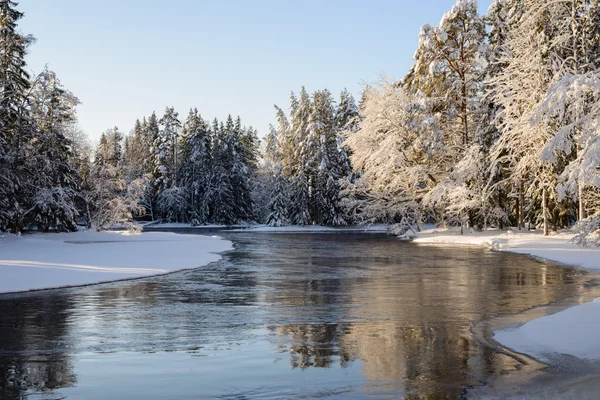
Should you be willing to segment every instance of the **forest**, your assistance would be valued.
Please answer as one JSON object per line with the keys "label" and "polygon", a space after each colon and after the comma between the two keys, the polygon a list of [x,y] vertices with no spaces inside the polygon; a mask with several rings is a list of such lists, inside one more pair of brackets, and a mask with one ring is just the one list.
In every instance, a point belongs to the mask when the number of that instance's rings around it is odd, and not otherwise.
{"label": "forest", "polygon": [[17,25],[22,16],[13,0],[1,0],[0,9],[0,231],[46,230],[73,231],[81,224],[101,230],[121,225],[135,230],[139,221],[187,222],[193,225],[263,223],[273,226],[321,224],[333,226],[372,223],[389,223],[398,234],[427,223],[473,229],[516,227],[520,229],[539,227],[547,233],[576,225],[582,245],[596,242],[600,228],[600,0],[495,0],[485,15],[479,14],[477,0],[458,0],[436,26],[424,25],[419,34],[412,68],[402,80],[386,80],[365,86],[357,102],[346,89],[336,97],[326,88],[309,94],[303,87],[291,95],[287,107],[275,106],[274,122],[261,141],[258,132],[231,115],[224,121],[206,119],[194,108],[185,116],[168,106],[161,115],[140,116],[128,134],[115,127],[104,132],[95,147],[77,125],[78,98],[61,84],[55,73],[47,69],[35,77],[28,74],[25,57],[34,37],[18,33]]}

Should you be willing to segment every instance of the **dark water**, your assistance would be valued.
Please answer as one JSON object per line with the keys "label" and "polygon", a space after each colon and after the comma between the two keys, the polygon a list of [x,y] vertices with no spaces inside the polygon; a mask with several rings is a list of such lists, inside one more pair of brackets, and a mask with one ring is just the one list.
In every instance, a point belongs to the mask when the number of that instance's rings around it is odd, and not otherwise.
{"label": "dark water", "polygon": [[[469,388],[515,370],[519,364],[510,354],[485,345],[469,331],[474,323],[581,294],[591,279],[586,273],[511,254],[493,252],[478,248],[421,246],[374,234],[271,234],[223,233],[237,245],[222,261],[202,268],[161,277],[82,288],[0,296],[0,399],[299,399],[360,399],[364,398],[457,399]],[[484,324],[479,326],[484,335],[489,335]]]}

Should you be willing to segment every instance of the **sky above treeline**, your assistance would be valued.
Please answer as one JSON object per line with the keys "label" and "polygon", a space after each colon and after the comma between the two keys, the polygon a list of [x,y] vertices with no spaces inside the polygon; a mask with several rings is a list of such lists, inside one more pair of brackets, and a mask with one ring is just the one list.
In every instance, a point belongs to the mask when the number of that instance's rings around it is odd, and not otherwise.
{"label": "sky above treeline", "polygon": [[[57,73],[65,87],[78,96],[82,103],[78,110],[80,125],[94,142],[104,130],[117,126],[126,133],[132,129],[136,118],[150,115],[154,109],[160,117],[166,106],[174,106],[184,121],[190,107],[197,107],[205,119],[224,119],[229,114],[240,115],[244,124],[254,126],[263,137],[274,119],[273,103],[287,108],[291,90],[298,92],[303,84],[310,91],[327,88],[336,96],[345,87],[358,97],[365,82],[372,83],[384,75],[391,79],[399,79],[409,70],[418,41],[418,32],[424,23],[437,24],[444,13],[451,8],[456,0],[326,0],[281,1],[277,0],[122,0],[87,1],[77,0],[18,0],[20,10],[26,13],[19,26],[21,32],[34,35],[37,39],[27,58],[28,68],[38,74],[46,64]],[[480,12],[486,11],[492,0],[479,1]]]}

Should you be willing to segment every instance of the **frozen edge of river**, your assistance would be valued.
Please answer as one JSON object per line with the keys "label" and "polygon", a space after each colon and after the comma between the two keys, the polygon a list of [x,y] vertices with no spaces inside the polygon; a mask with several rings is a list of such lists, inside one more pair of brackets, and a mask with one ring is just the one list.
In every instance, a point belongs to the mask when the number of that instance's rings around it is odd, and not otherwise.
{"label": "frozen edge of river", "polygon": [[125,232],[99,232],[87,230],[70,233],[36,233],[19,236],[6,234],[0,236],[0,293],[8,293],[81,286],[167,274],[188,269],[198,268],[221,259],[219,253],[233,249],[232,243],[217,236],[186,235],[164,232],[146,232],[136,235],[130,235]]}
{"label": "frozen edge of river", "polygon": [[[592,302],[575,306],[562,311],[535,319],[518,327],[494,332],[493,340],[514,351],[531,356],[543,362],[549,362],[555,354],[569,355],[582,359],[596,361],[600,360],[600,343],[597,339],[597,332],[600,332],[600,298]],[[418,233],[413,241],[422,244],[458,244],[490,247],[496,250],[524,254],[569,265],[598,270],[600,269],[600,249],[583,248],[569,242],[573,236],[570,232],[562,232],[547,237],[538,231],[493,231],[475,232],[462,235],[458,232],[441,229],[432,229]]]}

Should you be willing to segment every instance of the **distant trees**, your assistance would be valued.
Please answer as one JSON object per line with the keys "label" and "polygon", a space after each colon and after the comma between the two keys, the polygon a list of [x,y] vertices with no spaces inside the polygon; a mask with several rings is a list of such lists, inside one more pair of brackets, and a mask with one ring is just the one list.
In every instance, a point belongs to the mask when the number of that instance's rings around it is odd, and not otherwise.
{"label": "distant trees", "polygon": [[137,187],[143,178],[145,185],[139,204],[151,219],[175,222],[188,222],[193,224],[220,223],[232,224],[240,222],[256,220],[255,205],[252,195],[253,184],[258,166],[258,139],[254,130],[243,126],[239,117],[235,121],[230,115],[224,124],[215,119],[211,125],[201,117],[197,109],[191,109],[183,125],[173,107],[167,107],[163,116],[159,120],[155,113],[141,122],[137,121],[131,134],[124,139],[126,150],[125,156],[121,158],[121,170],[130,172],[124,177],[126,186],[134,182]]}

